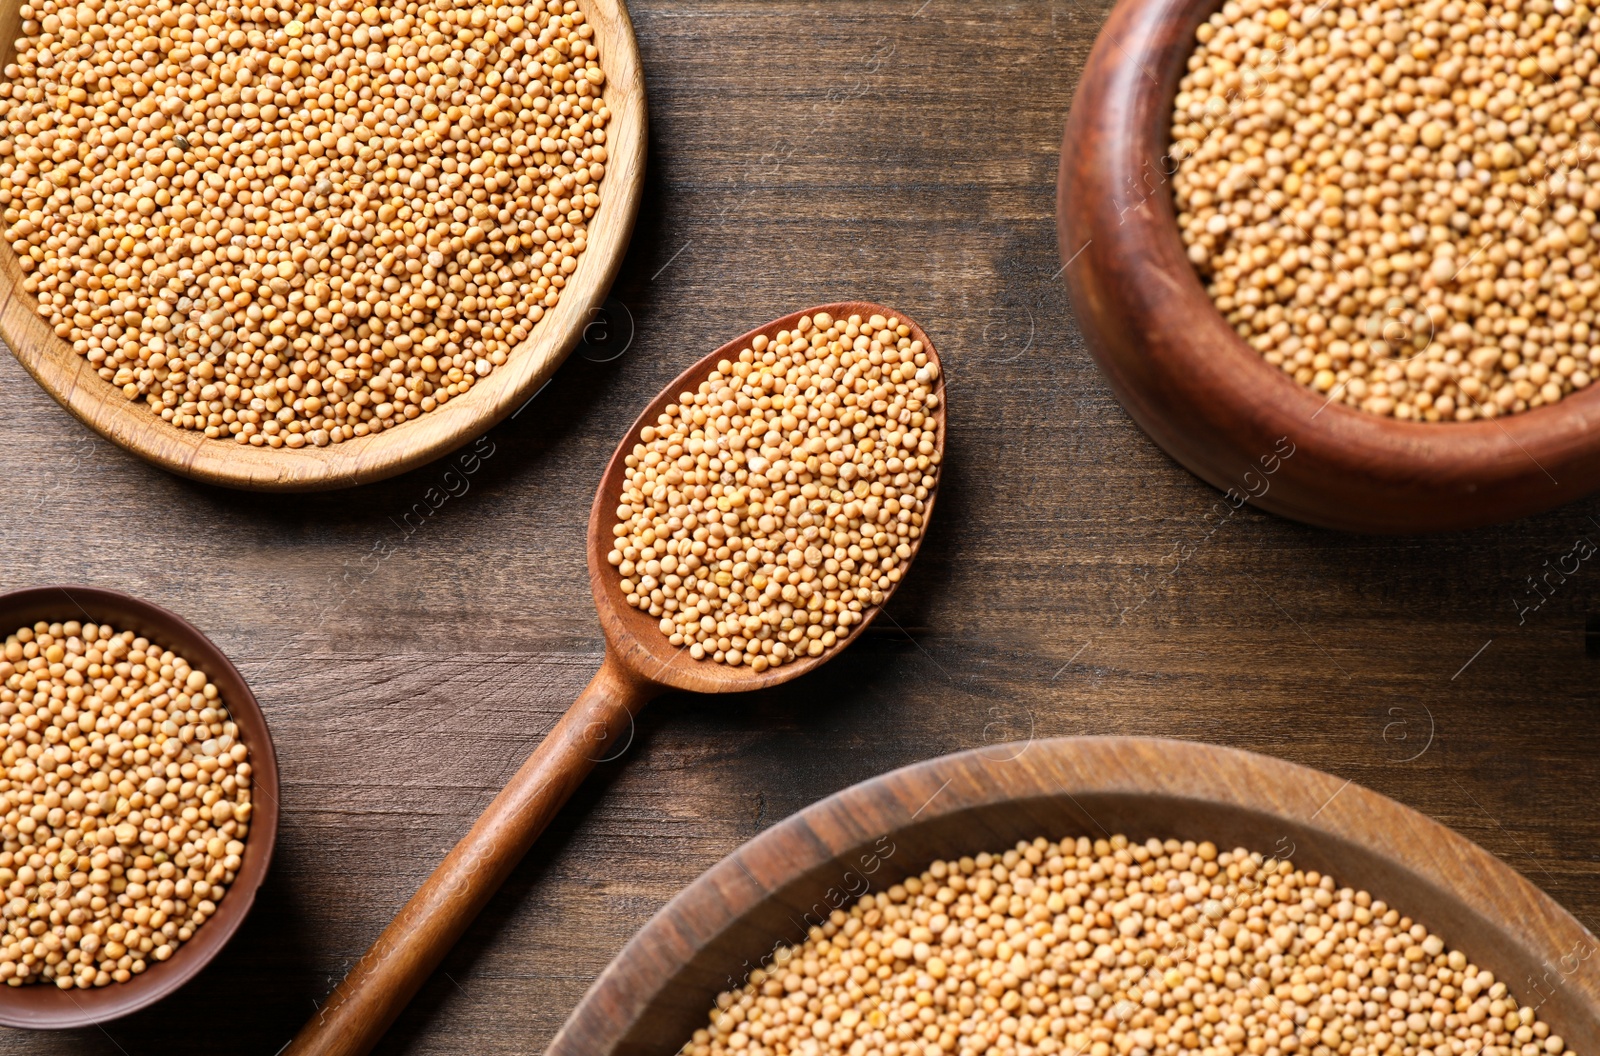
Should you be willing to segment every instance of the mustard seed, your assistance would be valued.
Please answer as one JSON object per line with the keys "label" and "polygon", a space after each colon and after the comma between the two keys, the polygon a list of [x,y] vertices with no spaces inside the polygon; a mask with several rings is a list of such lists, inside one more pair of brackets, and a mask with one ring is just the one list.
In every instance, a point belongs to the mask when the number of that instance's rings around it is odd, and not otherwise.
{"label": "mustard seed", "polygon": [[0,85],[0,209],[38,313],[106,380],[178,428],[267,448],[323,446],[387,430],[463,395],[501,364],[557,301],[586,246],[607,162],[604,78],[592,29],[573,0],[540,0],[484,6],[452,0],[335,0],[320,6],[291,1],[40,0],[23,4],[15,58]]}
{"label": "mustard seed", "polygon": [[1532,1056],[1563,1051],[1566,1044],[1498,981],[1392,906],[1319,873],[1241,849],[1223,852],[1210,843],[1113,838],[1021,842],[1007,852],[936,862],[920,874],[832,913],[798,945],[781,947],[742,987],[719,995],[709,1023],[680,1049],[682,1056],[779,1056],[986,1056],[993,1053],[1099,1056],[1390,1056],[1424,1052],[1471,1056]]}
{"label": "mustard seed", "polygon": [[0,729],[5,735],[0,771],[0,979],[13,986],[45,981],[63,989],[96,987],[127,980],[168,957],[212,916],[240,867],[252,811],[250,758],[215,684],[182,657],[135,634],[96,624],[40,623],[9,635],[0,654]]}
{"label": "mustard seed", "polygon": [[1469,0],[1337,0],[1331,3],[1230,0],[1196,30],[1196,45],[1175,100],[1171,134],[1178,221],[1188,254],[1219,310],[1263,359],[1318,393],[1373,414],[1430,422],[1491,418],[1552,404],[1590,385],[1600,364],[1595,312],[1600,300],[1595,252],[1600,204],[1600,86],[1593,82],[1600,22],[1589,7],[1562,0],[1492,3]]}
{"label": "mustard seed", "polygon": [[921,536],[928,497],[936,484],[940,456],[936,427],[938,367],[906,324],[895,318],[851,316],[840,321],[820,312],[769,339],[763,335],[715,369],[695,392],[684,392],[641,435],[628,456],[610,560],[632,605],[660,619],[660,632],[695,658],[763,670],[824,652],[846,638],[899,580]]}

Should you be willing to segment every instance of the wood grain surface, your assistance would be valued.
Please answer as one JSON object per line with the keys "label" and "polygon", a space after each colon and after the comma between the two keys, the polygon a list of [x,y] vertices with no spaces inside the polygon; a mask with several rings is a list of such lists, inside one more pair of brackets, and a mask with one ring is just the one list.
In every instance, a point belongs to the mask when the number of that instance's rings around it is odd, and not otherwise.
{"label": "wood grain surface", "polygon": [[673,894],[748,838],[825,795],[904,763],[1035,734],[1155,734],[1250,748],[1350,778],[1428,814],[1502,857],[1594,929],[1600,924],[1600,780],[1596,703],[1600,658],[1586,656],[1585,617],[1600,613],[1600,499],[1474,533],[1394,539],[1338,535],[1230,505],[1162,453],[1124,414],[1090,361],[1062,290],[1054,224],[1055,180],[1067,102],[1108,5],[1067,0],[974,6],[953,0],[823,3],[644,0],[630,5],[650,93],[652,155],[639,224],[605,321],[525,411],[436,465],[354,492],[291,497],[239,494],[174,478],[111,447],[65,413],[8,357],[0,357],[0,590],[69,578],[128,590],[177,610],[214,638],[252,682],[274,731],[284,781],[279,851],[250,921],[209,971],[163,1005],[107,1027],[47,1036],[0,1030],[3,1056],[274,1055],[321,1002],[595,674],[603,651],[583,557],[590,499],[623,429],[664,384],[702,353],[758,323],[804,305],[864,296],[912,314],[933,336],[950,377],[947,454],[934,526],[904,588],[862,642],[806,679],[745,697],[664,696],[641,715],[623,754],[594,773],[387,1036],[379,1053],[496,1056],[540,1054],[608,959]]}

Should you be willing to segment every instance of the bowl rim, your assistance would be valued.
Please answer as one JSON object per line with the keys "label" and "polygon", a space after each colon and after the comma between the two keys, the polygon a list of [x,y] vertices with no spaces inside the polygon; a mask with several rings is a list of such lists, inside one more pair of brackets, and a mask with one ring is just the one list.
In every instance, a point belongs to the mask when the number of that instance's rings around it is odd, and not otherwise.
{"label": "bowl rim", "polygon": [[0,986],[0,1025],[39,1030],[59,1030],[104,1023],[147,1008],[180,989],[207,967],[232,939],[249,914],[274,856],[281,809],[281,784],[274,743],[263,711],[251,688],[230,659],[205,634],[182,617],[161,606],[112,589],[79,585],[56,585],[15,590],[0,595],[0,639],[37,620],[109,623],[119,630],[132,630],[187,658],[216,683],[250,753],[253,813],[240,869],[218,903],[216,913],[164,962],[155,963],[127,982],[83,990],[61,990],[49,985]]}
{"label": "bowl rim", "polygon": [[[1505,863],[1457,833],[1404,805],[1348,780],[1277,758],[1223,746],[1161,737],[1053,737],[978,748],[913,764],[850,786],[800,811],[748,840],[680,891],[636,933],[597,978],[546,1050],[547,1056],[617,1056],[656,1051],[635,1043],[629,1030],[703,950],[732,933],[763,903],[783,901],[790,885],[825,868],[836,880],[840,863],[861,850],[979,810],[999,808],[1027,813],[1026,804],[1046,799],[1095,821],[1080,801],[1110,796],[1158,797],[1164,805],[1207,813],[1233,811],[1264,816],[1291,831],[1312,830],[1333,855],[1352,848],[1394,865],[1422,891],[1432,885],[1460,896],[1470,917],[1493,912],[1511,924],[1490,929],[1510,945],[1537,928],[1554,939],[1600,950],[1600,941],[1570,914]],[[1600,961],[1586,961],[1562,979],[1562,999],[1600,1024]],[[926,867],[927,861],[896,862],[895,879]],[[980,845],[957,853],[1004,850],[1008,847]],[[707,993],[703,1007],[708,1013],[716,993]]]}
{"label": "bowl rim", "polygon": [[1600,383],[1551,405],[1489,420],[1429,423],[1377,416],[1325,398],[1268,363],[1240,337],[1215,306],[1186,255],[1176,220],[1169,151],[1172,106],[1198,24],[1221,6],[1220,0],[1119,0],[1098,36],[1077,86],[1062,144],[1057,201],[1058,246],[1069,297],[1090,349],[1123,406],[1147,433],[1190,470],[1221,489],[1234,488],[1280,435],[1292,438],[1305,473],[1325,476],[1326,489],[1350,481],[1350,493],[1458,504],[1460,509],[1392,511],[1386,515],[1306,501],[1303,495],[1260,495],[1257,504],[1276,513],[1329,527],[1393,532],[1469,527],[1543,511],[1600,487]]}
{"label": "bowl rim", "polygon": [[[578,0],[601,43],[607,78],[602,90],[613,115],[607,134],[606,190],[590,226],[591,239],[557,304],[510,353],[507,360],[464,395],[397,427],[322,448],[257,448],[179,428],[162,420],[142,402],[128,400],[65,343],[35,310],[36,300],[21,289],[22,272],[9,242],[0,244],[0,338],[37,383],[76,418],[115,445],[170,472],[207,483],[245,490],[290,492],[340,489],[378,481],[434,461],[489,431],[531,400],[572,353],[602,307],[626,255],[642,196],[647,150],[647,107],[641,59],[625,0]],[[19,21],[21,0],[0,0],[0,58],[9,61]]]}

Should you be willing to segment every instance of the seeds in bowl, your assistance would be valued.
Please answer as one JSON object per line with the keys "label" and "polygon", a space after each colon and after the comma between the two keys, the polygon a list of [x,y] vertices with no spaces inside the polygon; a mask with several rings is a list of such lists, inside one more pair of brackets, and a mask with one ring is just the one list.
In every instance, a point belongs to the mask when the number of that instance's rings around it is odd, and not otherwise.
{"label": "seeds in bowl", "polygon": [[1099,1056],[1288,1056],[1375,1056],[1423,1052],[1470,1056],[1557,1056],[1566,1044],[1498,981],[1394,907],[1318,873],[1241,849],[1223,852],[1210,842],[1109,839],[1022,842],[1007,852],[936,862],[921,874],[833,913],[799,945],[782,948],[739,989],[719,995],[708,1027],[695,1032],[681,1056],[796,1053],[812,1056],[975,1056],[999,1053]]}
{"label": "seeds in bowl", "polygon": [[573,0],[472,4],[452,0],[199,2],[42,0],[23,4],[15,57],[0,85],[0,199],[6,230],[40,314],[103,378],[177,427],[260,447],[319,447],[377,433],[438,408],[489,375],[557,302],[585,247],[607,161],[604,80],[592,29]]}
{"label": "seeds in bowl", "polygon": [[93,623],[40,623],[7,637],[0,659],[0,724],[6,738],[0,760],[0,916],[0,979],[13,986],[44,981],[63,989],[98,987],[127,980],[168,957],[212,916],[239,868],[252,812],[250,755],[213,682],[183,658],[130,632]]}
{"label": "seeds in bowl", "polygon": [[1196,45],[1175,101],[1171,139],[1178,221],[1188,254],[1221,313],[1265,360],[1322,395],[1373,414],[1430,422],[1492,418],[1552,404],[1591,385],[1600,360],[1597,210],[1600,206],[1600,86],[1592,82],[1600,23],[1591,7],[1566,0],[1484,3],[1455,0],[1378,0],[1323,3],[1230,0],[1196,30]]}
{"label": "seeds in bowl", "polygon": [[617,570],[629,604],[660,620],[660,632],[695,658],[751,667],[756,673],[803,657],[817,657],[846,637],[899,580],[923,530],[927,500],[936,483],[939,459],[936,417],[938,368],[906,323],[879,315],[839,319],[817,312],[771,338],[761,334],[645,427],[628,456],[609,561]]}

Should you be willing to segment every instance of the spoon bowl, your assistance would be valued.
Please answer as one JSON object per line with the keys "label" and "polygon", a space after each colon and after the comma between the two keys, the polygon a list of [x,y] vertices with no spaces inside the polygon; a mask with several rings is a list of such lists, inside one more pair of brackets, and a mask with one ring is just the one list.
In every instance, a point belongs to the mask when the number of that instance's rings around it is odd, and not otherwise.
{"label": "spoon bowl", "polygon": [[[588,566],[595,603],[609,649],[620,661],[660,687],[703,693],[747,692],[787,682],[830,660],[874,620],[900,583],[893,583],[883,603],[863,611],[864,621],[850,628],[850,634],[817,657],[804,657],[757,674],[749,666],[731,666],[691,657],[686,648],[672,645],[659,629],[657,619],[628,604],[616,571],[606,562],[625,476],[625,460],[642,428],[653,423],[681,393],[698,389],[721,360],[735,358],[759,335],[772,340],[779,331],[793,328],[800,319],[823,311],[836,318],[880,316],[897,319],[911,329],[911,338],[921,342],[931,363],[936,367],[934,422],[937,457],[942,457],[945,434],[944,373],[930,339],[917,323],[881,305],[865,302],[846,302],[817,306],[790,314],[748,332],[692,365],[669,384],[635,420],[608,464],[593,505],[588,530]],[[924,526],[930,520],[937,491],[934,487],[923,502]],[[911,540],[912,556],[899,565],[903,572],[914,558],[924,536]]]}
{"label": "spoon bowl", "polygon": [[[280,1056],[361,1056],[371,1049],[596,763],[616,757],[628,742],[623,739],[643,705],[667,688],[702,693],[748,692],[792,680],[835,657],[874,619],[904,578],[891,584],[881,603],[863,611],[863,621],[826,651],[756,673],[752,668],[694,659],[685,647],[672,646],[654,618],[628,604],[617,572],[607,561],[629,453],[645,425],[654,423],[667,405],[704,382],[720,360],[737,356],[758,334],[771,338],[807,315],[826,312],[835,317],[882,315],[907,325],[936,368],[935,465],[941,460],[945,438],[944,373],[927,333],[904,315],[868,301],[815,306],[774,320],[726,344],[687,369],[657,396],[628,430],[603,475],[591,513],[587,539],[589,576],[607,648],[602,665],[592,681],[487,809]],[[898,566],[902,573],[915,558],[926,533],[937,487],[924,500],[923,534],[910,541],[911,553]]]}

